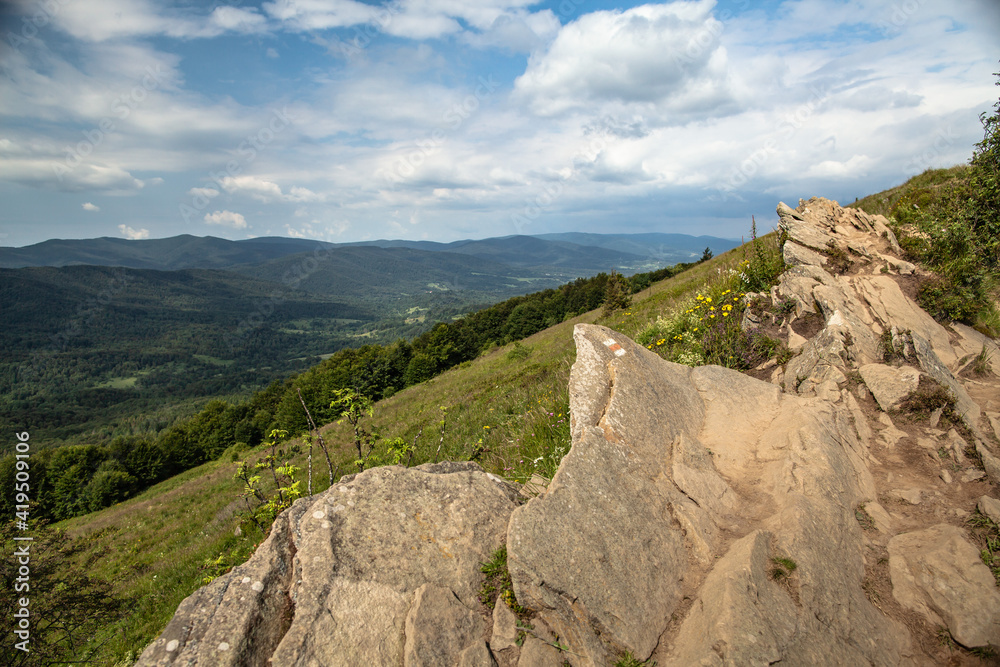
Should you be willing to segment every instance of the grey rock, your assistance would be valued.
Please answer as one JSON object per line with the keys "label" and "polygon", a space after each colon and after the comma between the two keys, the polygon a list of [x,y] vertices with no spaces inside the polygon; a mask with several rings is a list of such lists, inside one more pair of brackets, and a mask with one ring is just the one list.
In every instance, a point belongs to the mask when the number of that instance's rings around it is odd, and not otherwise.
{"label": "grey rock", "polygon": [[909,488],[907,489],[893,489],[887,494],[911,505],[919,505],[922,498],[922,491],[917,488]]}
{"label": "grey rock", "polygon": [[927,529],[894,536],[888,543],[889,563],[894,597],[904,606],[921,614],[933,625],[945,625],[955,640],[966,647],[1000,645],[1000,598],[993,575],[980,559],[979,552],[966,538],[962,529],[951,525],[941,524]]}
{"label": "grey rock", "polygon": [[977,441],[975,447],[976,451],[979,455],[986,473],[995,483],[1000,483],[1000,460],[982,441]]}
{"label": "grey rock", "polygon": [[980,407],[970,396],[966,390],[937,355],[928,341],[921,336],[914,333],[912,337],[915,352],[922,369],[932,378],[947,389],[955,399],[955,408],[966,425],[978,438],[983,438],[982,433],[979,427],[979,420],[981,413]]}
{"label": "grey rock", "polygon": [[558,650],[549,644],[532,636],[527,636],[521,649],[518,663],[518,667],[562,667],[564,664],[564,657]]}
{"label": "grey rock", "polygon": [[[782,394],[777,387],[719,367],[684,368],[666,362],[617,333],[592,325],[578,325],[574,331],[579,352],[570,380],[574,443],[546,491],[513,513],[508,535],[509,565],[518,600],[535,610],[568,647],[573,665],[605,665],[626,649],[641,660],[648,659],[679,603],[681,585],[693,575],[693,562],[712,568],[694,604],[709,621],[685,620],[669,660],[659,653],[660,664],[697,664],[725,644],[736,661],[757,656],[801,665],[834,656],[844,664],[890,662],[909,642],[905,629],[884,618],[866,599],[862,589],[861,533],[852,509],[876,494],[864,444],[858,440],[848,409]],[[801,565],[801,608],[766,575],[771,551],[788,555]],[[722,551],[720,531],[762,520],[769,528]],[[741,646],[743,630],[763,639],[759,647]],[[777,622],[769,616],[772,607],[791,615]],[[851,639],[862,626],[865,639]],[[648,412],[670,411],[650,420]]]}
{"label": "grey rock", "polygon": [[818,266],[824,266],[828,261],[827,257],[804,246],[789,240],[783,246],[783,257],[787,266],[805,265]]}
{"label": "grey rock", "polygon": [[883,411],[889,412],[896,408],[904,399],[917,389],[919,382],[919,371],[909,366],[904,366],[896,368],[882,364],[867,364],[860,367],[859,371],[863,380]]}
{"label": "grey rock", "polygon": [[1000,500],[995,499],[984,495],[978,500],[977,507],[980,512],[991,520],[996,524],[1000,525]]}
{"label": "grey rock", "polygon": [[[186,599],[160,637],[144,651],[138,665],[196,664],[254,664],[307,665],[399,664],[403,662],[406,619],[427,618],[413,607],[420,589],[430,596],[425,603],[438,608],[448,599],[454,618],[478,606],[479,567],[503,541],[517,491],[483,472],[475,463],[425,465],[412,469],[397,467],[374,468],[353,476],[317,496],[301,499],[278,517],[267,540],[248,561]],[[453,629],[424,625],[422,643],[435,644],[433,634]],[[224,643],[231,647],[222,655],[217,648]]]}
{"label": "grey rock", "polygon": [[514,614],[503,600],[498,600],[494,606],[492,635],[489,643],[491,648],[496,651],[501,651],[516,645],[517,633],[517,620]]}
{"label": "grey rock", "polygon": [[416,590],[414,600],[405,619],[405,639],[403,661],[404,667],[433,667],[437,665],[458,664],[463,652],[477,645],[484,645],[480,638],[484,631],[484,623],[480,617],[462,604],[451,590],[434,584],[425,584]]}

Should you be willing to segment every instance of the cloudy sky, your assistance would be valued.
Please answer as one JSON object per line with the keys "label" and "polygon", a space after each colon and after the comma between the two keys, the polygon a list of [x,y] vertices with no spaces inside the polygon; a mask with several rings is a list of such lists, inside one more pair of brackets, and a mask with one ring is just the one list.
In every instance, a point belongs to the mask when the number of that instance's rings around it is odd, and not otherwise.
{"label": "cloudy sky", "polygon": [[764,228],[775,224],[774,205],[820,194],[847,203],[929,168],[966,162],[983,133],[977,117],[998,100],[993,73],[1000,67],[1000,4],[993,0],[701,0],[644,4],[601,0],[274,0],[228,4],[183,0],[46,0],[3,5],[0,79],[0,245],[21,246],[52,238],[160,238],[184,233],[236,239],[269,235],[344,241],[384,238],[448,240],[561,231],[626,232],[661,231],[739,237],[748,231],[752,214]]}

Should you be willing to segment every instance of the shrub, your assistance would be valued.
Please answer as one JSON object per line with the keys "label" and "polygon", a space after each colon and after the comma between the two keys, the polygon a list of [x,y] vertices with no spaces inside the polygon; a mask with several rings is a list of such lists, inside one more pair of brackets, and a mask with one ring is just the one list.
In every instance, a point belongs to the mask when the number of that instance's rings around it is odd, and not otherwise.
{"label": "shrub", "polygon": [[628,280],[619,273],[613,271],[608,279],[605,291],[605,297],[603,305],[604,311],[604,315],[607,316],[619,310],[623,310],[627,308],[631,305],[631,286]]}
{"label": "shrub", "polygon": [[784,231],[777,234],[758,237],[755,220],[752,216],[751,242],[743,246],[743,252],[744,260],[741,264],[740,276],[742,283],[741,287],[744,292],[764,292],[777,282],[778,278],[785,270],[782,247],[787,237]]}

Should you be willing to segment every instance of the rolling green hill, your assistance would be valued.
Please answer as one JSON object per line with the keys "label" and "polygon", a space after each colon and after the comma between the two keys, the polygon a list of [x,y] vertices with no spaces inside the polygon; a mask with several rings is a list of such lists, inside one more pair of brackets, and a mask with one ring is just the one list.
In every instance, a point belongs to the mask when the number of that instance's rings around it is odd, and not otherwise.
{"label": "rolling green hill", "polygon": [[5,326],[0,331],[0,411],[5,429],[20,424],[33,429],[52,445],[86,436],[99,440],[111,434],[162,428],[209,397],[245,393],[318,361],[318,356],[352,343],[357,325],[375,321],[377,315],[362,307],[223,271],[204,270],[160,271],[87,266],[55,268],[0,269],[0,300],[4,305]]}

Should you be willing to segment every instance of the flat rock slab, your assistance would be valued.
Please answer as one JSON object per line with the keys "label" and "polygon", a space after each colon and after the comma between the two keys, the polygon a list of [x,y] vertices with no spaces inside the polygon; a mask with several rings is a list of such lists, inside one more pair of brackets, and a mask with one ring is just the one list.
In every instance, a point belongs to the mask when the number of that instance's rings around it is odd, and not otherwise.
{"label": "flat rock slab", "polygon": [[144,651],[138,665],[285,665],[480,664],[487,650],[482,606],[478,601],[479,567],[504,541],[508,519],[515,506],[516,489],[485,473],[476,463],[441,463],[410,468],[384,467],[349,476],[323,493],[299,500],[276,520],[267,539],[250,560],[185,599],[161,636]]}
{"label": "flat rock slab", "polygon": [[918,387],[920,374],[918,370],[910,366],[894,367],[883,364],[867,364],[859,367],[859,372],[866,385],[883,411],[888,412],[895,408]]}
{"label": "flat rock slab", "polygon": [[921,614],[933,625],[945,625],[956,641],[967,647],[1000,645],[1000,596],[992,573],[981,561],[978,549],[969,542],[961,528],[946,524],[940,524],[927,529],[894,536],[888,543],[889,565],[894,597],[904,606]]}
{"label": "flat rock slab", "polygon": [[998,500],[988,496],[982,496],[978,502],[977,507],[981,514],[987,517],[996,524],[1000,526],[1000,500]]}

